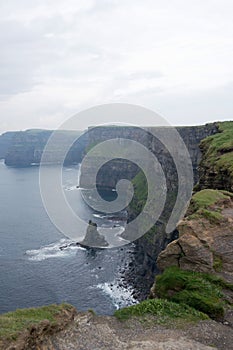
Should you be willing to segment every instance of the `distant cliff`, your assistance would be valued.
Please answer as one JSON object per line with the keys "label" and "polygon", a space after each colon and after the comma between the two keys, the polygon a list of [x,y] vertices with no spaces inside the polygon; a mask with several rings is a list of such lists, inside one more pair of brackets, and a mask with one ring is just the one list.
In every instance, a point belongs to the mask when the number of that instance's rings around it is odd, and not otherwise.
{"label": "distant cliff", "polygon": [[0,159],[5,159],[6,155],[7,152],[16,133],[17,132],[6,132],[0,136]]}
{"label": "distant cliff", "polygon": [[[0,136],[0,158],[5,159],[5,164],[9,166],[22,167],[40,163],[43,151],[46,144],[53,132],[50,130],[37,130],[32,129],[27,131],[11,132],[6,133]],[[49,163],[54,163],[59,162],[61,152],[69,141],[73,139],[73,134],[77,135],[78,140],[73,144],[68,153],[65,160],[65,164],[71,164],[78,163],[81,161],[86,144],[85,134],[80,138],[81,132],[67,131],[59,131],[59,140],[50,155],[48,155],[47,159]]]}

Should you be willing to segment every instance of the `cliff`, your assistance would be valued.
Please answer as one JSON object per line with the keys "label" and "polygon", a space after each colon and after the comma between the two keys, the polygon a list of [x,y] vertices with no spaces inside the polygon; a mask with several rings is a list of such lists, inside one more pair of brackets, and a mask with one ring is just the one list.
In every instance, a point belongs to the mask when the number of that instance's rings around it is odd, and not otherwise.
{"label": "cliff", "polygon": [[227,122],[219,123],[217,125],[219,133],[215,135],[208,137],[201,142],[200,146],[202,153],[202,159],[200,163],[199,173],[200,177],[198,189],[210,188],[214,189],[227,190],[233,192],[233,124],[232,120]]}
{"label": "cliff", "polygon": [[15,132],[12,138],[5,155],[5,164],[9,166],[29,166],[33,163],[39,163],[40,159],[43,149],[52,133],[52,131],[36,130],[30,130],[26,131]]}
{"label": "cliff", "polygon": [[[31,130],[8,133],[6,133],[0,136],[0,154],[5,160],[5,164],[9,166],[22,167],[40,163],[43,151],[46,144],[53,132],[50,130]],[[75,164],[80,162],[83,156],[83,153],[86,146],[86,141],[85,134],[80,138],[81,132],[71,131],[59,131],[57,134],[57,142],[52,151],[47,157],[47,161],[50,163],[56,163],[60,161],[61,156],[60,156],[66,144],[73,139],[73,135],[77,136],[78,140],[73,144],[68,153],[65,160],[65,164]]]}
{"label": "cliff", "polygon": [[233,194],[226,191],[232,191],[233,187],[233,122],[226,122],[217,124],[219,133],[208,137],[201,142],[202,157],[199,168],[200,178],[196,189],[202,190],[193,195],[190,205],[185,218],[178,224],[179,238],[171,243],[167,247],[159,256],[157,262],[159,268],[163,270],[166,267],[173,265],[186,269],[196,270],[215,273],[224,273],[226,278],[233,279],[233,271],[232,267],[233,259],[232,251],[233,247]]}
{"label": "cliff", "polygon": [[[166,175],[167,181],[167,187],[170,189],[175,189],[175,184],[177,181],[175,165],[173,160],[165,146],[156,138],[152,134],[153,128],[143,128],[127,126],[99,126],[101,127],[88,128],[87,139],[88,137],[86,150],[88,151],[99,143],[104,141],[116,138],[120,138],[121,145],[127,147],[127,140],[133,140],[144,146],[153,153],[154,153],[161,165]],[[198,167],[201,157],[201,151],[199,147],[200,142],[205,138],[218,132],[217,124],[208,124],[203,126],[183,127],[176,127],[177,130],[187,147],[193,164],[194,181],[196,184],[198,177]],[[139,168],[133,163],[122,158],[121,158],[107,162],[100,171],[97,178],[97,187],[104,189],[109,189],[114,188],[119,179],[124,178],[131,180],[135,177],[139,170]],[[94,171],[95,165],[95,159],[93,159],[93,167],[86,169],[85,173]],[[166,135],[168,132],[168,128],[164,128],[162,132]]]}
{"label": "cliff", "polygon": [[[91,312],[77,312],[72,306],[51,306],[34,309],[18,310],[9,314],[0,315],[0,321],[8,319],[7,328],[5,323],[4,331],[8,330],[12,334],[5,337],[0,333],[0,350],[90,350],[137,350],[141,349],[174,350],[209,350],[213,349],[224,350],[231,350],[233,342],[233,333],[228,321],[224,324],[210,320],[208,316],[188,306],[160,299],[154,299],[145,301],[137,305],[117,311],[114,316],[98,316]],[[24,324],[19,333],[14,328]]]}
{"label": "cliff", "polygon": [[157,260],[157,266],[162,271],[170,266],[176,266],[182,269],[187,270],[212,273],[221,274],[230,281],[233,281],[233,194],[229,192],[207,189],[196,193],[193,197],[185,218],[178,224],[179,238],[168,244],[165,250],[160,253]]}
{"label": "cliff", "polygon": [[16,133],[17,132],[6,132],[0,136],[0,159],[4,159],[13,139]]}
{"label": "cliff", "polygon": [[21,350],[44,349],[49,349],[43,347],[42,344],[48,342],[53,335],[67,328],[72,322],[77,314],[77,310],[72,306],[68,304],[63,304],[59,305],[54,305],[44,306],[39,308],[19,309],[15,311],[0,315],[0,350]]}
{"label": "cliff", "polygon": [[200,143],[203,154],[199,169],[200,173],[200,180],[195,189],[201,189],[193,195],[185,217],[180,221],[177,227],[178,233],[178,238],[171,242],[158,256],[157,265],[162,275],[157,276],[151,291],[151,297],[167,298],[168,300],[186,304],[206,313],[211,317],[224,322],[225,315],[230,312],[232,315],[233,294],[233,193],[226,190],[232,189],[233,150],[232,146],[233,122],[218,123],[220,133],[206,138]]}
{"label": "cliff", "polygon": [[[156,260],[159,253],[172,241],[177,238],[178,232],[176,230],[170,234],[165,234],[165,228],[175,203],[177,191],[177,172],[173,161],[167,150],[158,145],[158,141],[152,139],[150,143],[150,147],[152,151],[157,157],[166,175],[167,187],[167,198],[164,210],[157,223],[142,237],[136,242],[136,247],[137,253],[135,257],[135,261],[132,268],[132,275],[138,276],[132,282],[144,290],[144,296],[146,296],[147,291],[153,282],[155,273],[157,272]],[[201,151],[199,147],[200,142],[207,137],[218,132],[217,124],[209,124],[204,126],[190,127],[181,127],[176,129],[178,131],[185,143],[190,155],[192,161],[194,177],[194,184],[198,183],[198,167],[201,160]],[[143,206],[146,199],[146,182],[142,175],[137,175],[134,180],[135,186],[135,196],[129,209],[130,216],[133,218],[139,213]]]}
{"label": "cliff", "polygon": [[[0,316],[0,325],[5,325],[0,332],[0,348],[20,350],[35,349],[47,350],[84,349],[114,350],[119,349],[151,349],[208,350],[212,349],[227,350],[232,349],[233,339],[233,314],[232,310],[233,300],[233,284],[229,283],[233,280],[233,194],[224,189],[232,188],[232,152],[231,147],[232,137],[229,131],[231,124],[223,131],[220,124],[217,129],[222,133],[210,137],[202,142],[203,157],[200,166],[201,181],[198,186],[200,190],[193,195],[187,214],[177,227],[178,231],[168,238],[165,234],[164,226],[170,207],[166,207],[160,222],[137,243],[139,253],[136,257],[137,266],[133,271],[133,280],[144,268],[144,285],[148,284],[155,267],[155,257],[163,245],[177,234],[178,238],[167,245],[166,249],[160,253],[157,261],[159,268],[165,272],[157,277],[151,291],[151,295],[154,299],[144,301],[139,304],[116,311],[115,317],[97,316],[90,312],[78,313],[70,306],[49,309],[27,311],[23,310]],[[133,180],[135,191],[135,197],[130,209],[132,217],[142,208],[146,195],[146,183],[142,173],[138,172]],[[190,139],[189,145],[195,172],[200,158],[200,151],[195,148],[195,132],[190,128],[181,128],[187,145]],[[171,161],[164,149],[160,154],[160,160],[164,162],[169,174],[168,182],[171,186],[170,201],[175,187],[172,181],[175,177]],[[200,127],[198,133],[200,140],[205,132],[216,133],[216,125],[205,131]],[[158,147],[150,141],[150,148],[157,152]],[[206,186],[212,186],[220,189],[205,189]],[[225,132],[224,148],[221,138]],[[211,175],[215,172],[218,181]],[[11,331],[13,322],[13,338]]]}

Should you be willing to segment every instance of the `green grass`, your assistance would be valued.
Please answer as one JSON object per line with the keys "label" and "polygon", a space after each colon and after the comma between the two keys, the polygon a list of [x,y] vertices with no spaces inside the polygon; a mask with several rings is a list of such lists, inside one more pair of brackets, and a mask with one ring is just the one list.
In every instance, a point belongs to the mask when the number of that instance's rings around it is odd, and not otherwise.
{"label": "green grass", "polygon": [[204,152],[203,164],[208,167],[213,167],[217,169],[215,170],[227,171],[228,175],[233,177],[233,121],[228,121],[226,122],[218,123],[218,128],[220,132],[214,135],[208,137],[201,142],[201,148]]}
{"label": "green grass", "polygon": [[31,325],[37,324],[44,320],[47,320],[51,322],[51,324],[56,325],[57,321],[57,317],[65,310],[69,310],[74,307],[68,304],[62,304],[60,305],[53,305],[45,306],[37,308],[19,309],[13,312],[10,312],[0,315],[0,339],[6,339],[13,340],[17,339],[19,333],[26,329]]}
{"label": "green grass", "polygon": [[213,267],[216,272],[221,272],[223,267],[223,263],[221,257],[217,256],[214,256],[214,258]]}
{"label": "green grass", "polygon": [[205,209],[200,209],[193,214],[188,216],[188,220],[196,219],[205,218],[211,223],[213,224],[217,224],[221,222],[224,218],[219,212],[207,210]]}
{"label": "green grass", "polygon": [[227,289],[233,290],[233,286],[220,278],[214,275],[182,270],[176,267],[167,268],[162,275],[157,276],[155,289],[156,295],[160,298],[179,303],[188,305],[206,314],[213,319],[221,319],[224,314],[224,308],[225,304],[224,297],[222,290]]}
{"label": "green grass", "polygon": [[142,210],[147,200],[148,193],[147,182],[146,178],[143,172],[141,170],[134,178],[132,182],[132,183],[134,187],[134,197],[130,204],[131,209],[133,210],[136,215],[138,215]]}
{"label": "green grass", "polygon": [[206,209],[212,205],[213,205],[219,201],[219,200],[226,199],[230,196],[227,195],[228,192],[226,191],[222,191],[210,189],[204,189],[206,190],[202,190],[194,194],[191,201],[191,207],[193,210],[194,211],[201,209]]}
{"label": "green grass", "polygon": [[172,324],[176,319],[176,324],[179,320],[185,322],[196,322],[200,320],[208,319],[208,316],[203,313],[196,310],[189,306],[184,304],[180,304],[166,300],[160,299],[148,299],[138,304],[115,311],[114,315],[120,320],[126,320],[132,317],[139,317],[141,318],[145,316],[155,316],[156,323],[169,325],[172,321]]}
{"label": "green grass", "polygon": [[232,198],[233,194],[229,192],[225,191],[216,190],[210,189],[206,189],[198,192],[194,194],[191,200],[186,216],[190,219],[197,219],[203,217],[210,221],[211,223],[216,224],[223,220],[221,213],[220,207],[216,206],[220,201],[225,200]]}

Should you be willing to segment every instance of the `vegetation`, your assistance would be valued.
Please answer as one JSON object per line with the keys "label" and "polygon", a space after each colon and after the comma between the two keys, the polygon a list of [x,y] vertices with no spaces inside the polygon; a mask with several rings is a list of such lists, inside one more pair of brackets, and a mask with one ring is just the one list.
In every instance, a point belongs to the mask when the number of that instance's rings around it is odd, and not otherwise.
{"label": "vegetation", "polygon": [[118,319],[122,320],[126,320],[133,316],[138,317],[151,316],[155,316],[156,323],[168,325],[176,319],[176,325],[178,321],[186,322],[195,322],[201,320],[208,319],[208,316],[203,313],[198,311],[191,307],[185,304],[180,304],[166,300],[160,299],[148,299],[138,304],[115,311],[115,315]]}
{"label": "vegetation", "polygon": [[193,195],[191,203],[194,211],[201,209],[206,209],[212,205],[213,205],[222,199],[227,199],[227,193],[225,190],[225,194],[221,191],[209,189],[207,189],[196,193],[196,194]]}
{"label": "vegetation", "polygon": [[219,201],[223,201],[228,199],[232,197],[232,195],[230,192],[210,189],[206,189],[198,192],[194,194],[191,200],[189,208],[187,212],[188,219],[193,219],[201,217],[205,217],[207,219],[212,223],[216,223],[220,222],[223,218],[220,211],[220,207],[215,208],[215,204],[219,204]]}
{"label": "vegetation", "polygon": [[223,262],[221,257],[220,256],[216,256],[215,254],[214,258],[213,267],[216,272],[221,272],[223,267]]}
{"label": "vegetation", "polygon": [[45,306],[37,308],[19,309],[13,312],[10,312],[0,315],[0,339],[6,339],[13,340],[17,339],[19,333],[33,325],[37,324],[44,320],[48,320],[52,325],[56,325],[60,316],[67,310],[72,310],[73,306],[66,304],[59,305],[53,305]]}
{"label": "vegetation", "polygon": [[156,295],[160,298],[179,303],[189,305],[189,306],[206,314],[213,319],[221,319],[224,314],[224,307],[226,304],[222,290],[227,289],[233,290],[233,285],[226,282],[219,277],[214,275],[182,270],[176,267],[167,268],[162,275],[157,276],[155,290]]}
{"label": "vegetation", "polygon": [[137,215],[142,211],[147,199],[148,194],[147,181],[145,176],[143,172],[141,170],[134,178],[132,182],[134,187],[134,197],[131,203],[130,204],[131,209],[133,210],[136,215]]}
{"label": "vegetation", "polygon": [[221,170],[222,171],[227,171],[228,174],[233,177],[233,121],[228,121],[226,122],[218,123],[218,128],[220,132],[214,135],[208,137],[201,142],[201,147],[205,154],[203,160],[206,166],[215,167],[217,171]]}

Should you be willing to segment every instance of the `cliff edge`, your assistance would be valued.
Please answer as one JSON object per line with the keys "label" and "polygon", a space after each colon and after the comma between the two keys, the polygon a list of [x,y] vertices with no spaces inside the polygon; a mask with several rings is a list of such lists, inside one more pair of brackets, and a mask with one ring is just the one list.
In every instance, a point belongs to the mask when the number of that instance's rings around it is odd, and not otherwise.
{"label": "cliff edge", "polygon": [[186,270],[214,273],[222,275],[226,279],[233,282],[233,194],[226,191],[207,189],[196,193],[192,198],[186,217],[178,224],[179,238],[169,244],[164,251],[159,254],[157,261],[157,266],[161,271],[170,266],[176,266]]}

